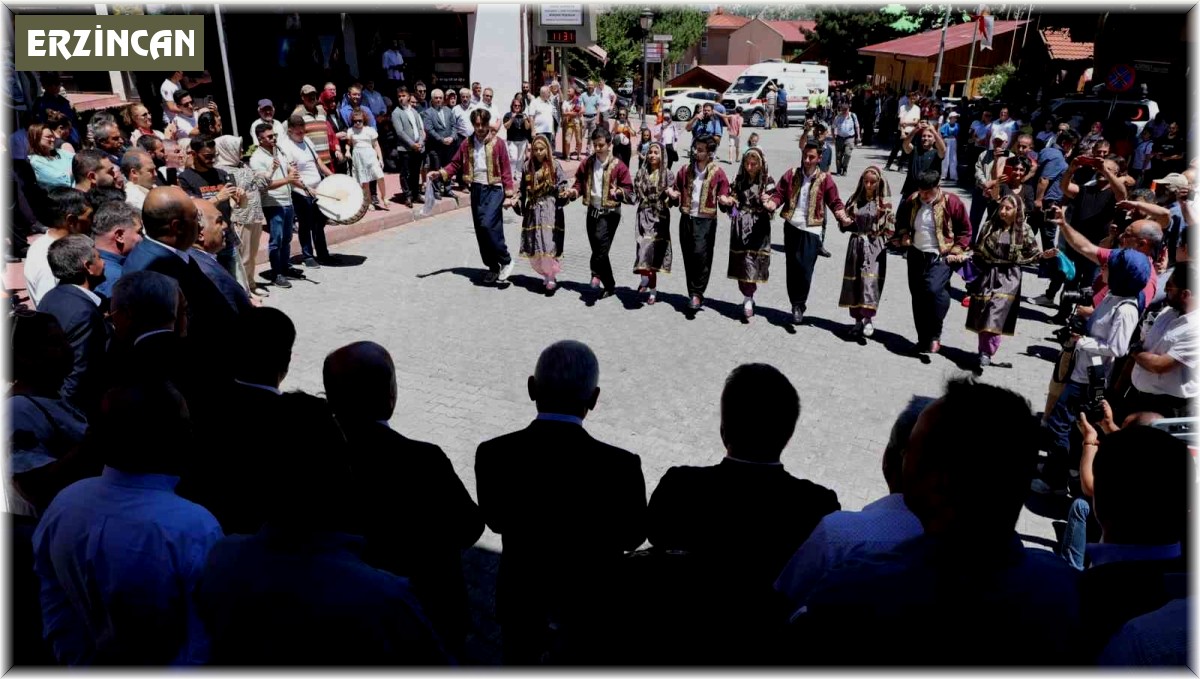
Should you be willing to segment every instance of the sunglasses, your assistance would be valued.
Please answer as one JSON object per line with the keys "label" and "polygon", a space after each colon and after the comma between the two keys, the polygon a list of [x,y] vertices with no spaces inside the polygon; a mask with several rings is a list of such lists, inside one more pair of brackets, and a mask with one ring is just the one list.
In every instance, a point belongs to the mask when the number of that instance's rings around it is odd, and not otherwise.
{"label": "sunglasses", "polygon": [[182,102],[178,105],[182,108],[192,108],[193,106],[193,102],[191,101],[185,101],[187,102]]}

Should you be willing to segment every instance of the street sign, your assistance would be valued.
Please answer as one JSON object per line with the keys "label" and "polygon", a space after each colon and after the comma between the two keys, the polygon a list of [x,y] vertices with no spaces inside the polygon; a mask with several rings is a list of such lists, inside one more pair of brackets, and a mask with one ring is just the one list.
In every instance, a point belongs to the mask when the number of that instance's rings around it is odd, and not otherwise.
{"label": "street sign", "polygon": [[673,39],[673,35],[669,34],[661,34],[652,36],[655,42],[671,42]]}
{"label": "street sign", "polygon": [[666,52],[665,46],[662,43],[652,42],[646,44],[645,49],[644,60],[648,63],[662,63]]}
{"label": "street sign", "polygon": [[541,26],[583,26],[583,4],[546,4],[541,6]]}
{"label": "street sign", "polygon": [[1135,70],[1127,64],[1118,64],[1113,67],[1107,77],[1106,82],[1110,90],[1117,92],[1125,92],[1132,88],[1135,80]]}

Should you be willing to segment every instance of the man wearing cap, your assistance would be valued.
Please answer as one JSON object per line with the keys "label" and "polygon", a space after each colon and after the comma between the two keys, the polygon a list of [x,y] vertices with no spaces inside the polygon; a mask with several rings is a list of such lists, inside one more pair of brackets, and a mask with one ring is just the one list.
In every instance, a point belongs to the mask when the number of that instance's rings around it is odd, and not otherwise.
{"label": "man wearing cap", "polygon": [[270,99],[259,99],[258,104],[259,119],[252,127],[253,130],[259,123],[265,123],[271,126],[276,135],[276,139],[281,139],[286,136],[287,130],[285,125],[279,121],[275,119],[275,109],[273,103]]}
{"label": "man wearing cap", "polygon": [[[301,117],[305,124],[305,135],[310,145],[316,153],[321,164],[329,166],[331,161],[331,155],[336,155],[339,163],[342,159],[336,137],[331,133],[327,124],[325,111],[318,103],[318,92],[313,85],[304,85],[301,90],[301,102],[293,111],[292,115]],[[336,150],[335,154],[331,149]]]}
{"label": "man wearing cap", "polygon": [[960,129],[958,121],[960,117],[958,111],[951,111],[947,117],[947,121],[940,127],[939,132],[946,144],[947,152],[942,164],[942,174],[944,179],[957,182],[958,178],[957,168],[958,164],[957,157],[958,140]]}

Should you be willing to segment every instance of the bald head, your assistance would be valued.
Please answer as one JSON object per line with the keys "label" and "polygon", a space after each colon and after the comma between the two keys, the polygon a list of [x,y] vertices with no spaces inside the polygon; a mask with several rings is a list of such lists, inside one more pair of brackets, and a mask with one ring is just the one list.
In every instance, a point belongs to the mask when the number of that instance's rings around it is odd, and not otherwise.
{"label": "bald head", "polygon": [[192,202],[196,209],[199,228],[195,247],[214,255],[224,249],[225,243],[224,233],[226,224],[223,215],[215,204],[207,200],[192,197]]}
{"label": "bald head", "polygon": [[350,344],[336,350],[326,357],[323,368],[323,378],[327,399],[335,414],[342,420],[386,421],[392,416],[397,400],[397,387],[394,362],[387,350],[375,342],[363,341]]}
{"label": "bald head", "polygon": [[149,191],[143,206],[143,225],[145,235],[159,242],[179,250],[187,250],[197,241],[199,227],[197,208],[190,197],[179,187],[158,187]]}
{"label": "bald head", "polygon": [[1137,240],[1136,248],[1140,251],[1153,257],[1157,255],[1163,240],[1163,232],[1161,226],[1156,222],[1146,219],[1133,221],[1127,229]]}

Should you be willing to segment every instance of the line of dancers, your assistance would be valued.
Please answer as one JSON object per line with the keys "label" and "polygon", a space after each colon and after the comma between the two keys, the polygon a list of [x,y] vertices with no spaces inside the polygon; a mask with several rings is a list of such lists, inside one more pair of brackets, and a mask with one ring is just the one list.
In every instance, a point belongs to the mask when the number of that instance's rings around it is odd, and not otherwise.
{"label": "line of dancers", "polygon": [[840,197],[832,175],[819,169],[821,148],[813,142],[803,144],[801,166],[787,169],[776,183],[760,150],[747,149],[732,184],[715,161],[716,140],[701,135],[692,141],[692,159],[674,175],[667,167],[665,146],[652,142],[636,176],[612,152],[610,131],[598,127],[591,136],[593,150],[570,179],[554,158],[549,140],[534,136],[525,166],[514,180],[505,146],[489,136],[489,112],[478,108],[470,115],[476,134],[463,142],[451,162],[441,170],[444,179],[462,168],[471,181],[471,209],[487,282],[505,282],[514,268],[503,237],[502,209],[512,207],[523,217],[520,254],[542,278],[547,295],[556,292],[565,232],[563,206],[579,198],[585,203],[592,286],[597,300],[614,295],[616,284],[609,254],[624,204],[635,205],[636,251],[633,272],[640,276],[638,290],[648,305],[657,302],[657,275],[670,273],[674,255],[670,226],[672,208],[680,210],[679,239],[692,315],[702,308],[711,272],[719,211],[730,216],[728,277],[738,282],[746,322],[754,317],[756,287],[769,281],[771,253],[771,221],[776,210],[783,219],[786,283],[795,325],[803,322],[815,266],[824,242],[827,213],[832,213],[841,231],[850,234],[839,303],[855,321],[850,335],[871,338],[884,286],[889,248],[904,250],[920,353],[939,352],[943,321],[949,307],[951,273],[969,262],[976,273],[966,328],[979,334],[979,366],[990,365],[1003,335],[1014,333],[1020,299],[1021,265],[1057,255],[1055,250],[1041,251],[1024,218],[1022,201],[1006,197],[985,223],[973,251],[967,210],[957,197],[940,189],[940,174],[933,169],[917,177],[916,190],[893,208],[889,186],[878,166],[868,167],[846,203]]}

